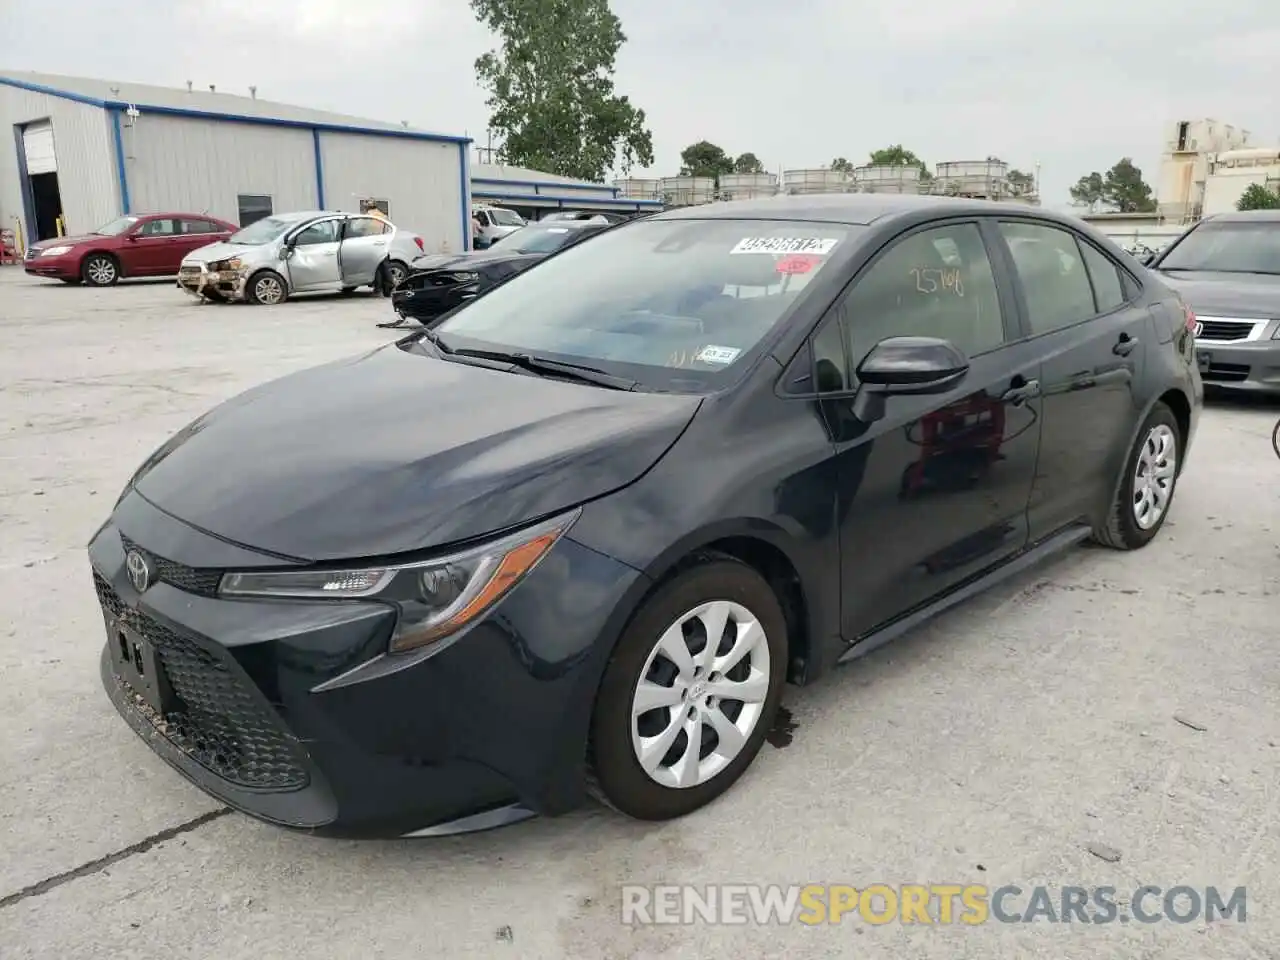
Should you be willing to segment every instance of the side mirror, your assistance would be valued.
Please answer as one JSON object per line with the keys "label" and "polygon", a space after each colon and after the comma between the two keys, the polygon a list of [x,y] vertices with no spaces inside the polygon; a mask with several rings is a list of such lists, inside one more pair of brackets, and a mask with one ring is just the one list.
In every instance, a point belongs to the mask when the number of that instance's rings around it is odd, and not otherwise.
{"label": "side mirror", "polygon": [[126,240],[129,242],[136,242],[139,238],[139,234],[135,233],[131,233],[126,235]]}
{"label": "side mirror", "polygon": [[885,397],[895,395],[926,395],[946,392],[963,380],[969,369],[968,359],[960,349],[947,340],[923,337],[895,337],[880,341],[861,362],[856,373],[860,385],[854,398],[854,416],[866,423],[875,422],[884,416]]}
{"label": "side mirror", "polygon": [[294,247],[291,242],[285,242],[281,247],[278,254],[279,260],[284,261],[289,259],[293,255]]}

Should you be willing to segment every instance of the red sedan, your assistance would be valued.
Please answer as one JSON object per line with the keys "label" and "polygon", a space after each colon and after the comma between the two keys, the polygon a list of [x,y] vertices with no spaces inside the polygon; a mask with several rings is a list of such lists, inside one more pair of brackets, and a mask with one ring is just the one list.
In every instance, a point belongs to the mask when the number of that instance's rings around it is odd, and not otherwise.
{"label": "red sedan", "polygon": [[28,274],[75,283],[103,286],[115,284],[120,278],[177,275],[182,260],[188,253],[203,246],[226,239],[240,228],[230,223],[204,214],[158,213],[120,217],[88,234],[54,238],[33,244],[27,252],[23,265]]}

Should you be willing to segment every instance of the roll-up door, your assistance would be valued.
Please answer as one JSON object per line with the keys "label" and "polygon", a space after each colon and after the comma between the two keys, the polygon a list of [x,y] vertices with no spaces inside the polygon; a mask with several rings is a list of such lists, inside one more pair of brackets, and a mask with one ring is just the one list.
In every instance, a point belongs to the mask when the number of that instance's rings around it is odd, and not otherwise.
{"label": "roll-up door", "polygon": [[28,123],[23,130],[23,141],[27,174],[32,175],[56,172],[57,167],[54,146],[53,132],[50,120]]}

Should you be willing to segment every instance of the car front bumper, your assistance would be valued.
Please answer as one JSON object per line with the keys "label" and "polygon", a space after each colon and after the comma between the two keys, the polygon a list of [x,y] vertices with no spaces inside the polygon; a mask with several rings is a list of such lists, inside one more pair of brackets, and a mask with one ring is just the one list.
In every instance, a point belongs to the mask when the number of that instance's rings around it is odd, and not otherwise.
{"label": "car front bumper", "polygon": [[23,262],[25,272],[29,275],[52,279],[79,279],[81,275],[81,258],[77,255],[69,253],[57,256],[28,256]]}
{"label": "car front bumper", "polygon": [[1205,387],[1270,394],[1280,394],[1280,340],[1260,339],[1235,343],[1227,342],[1197,341],[1195,347],[1200,374]]}
{"label": "car front bumper", "polygon": [[442,290],[423,289],[417,290],[397,290],[392,292],[392,307],[400,317],[425,323],[442,316],[466,301],[456,289],[446,288]]}
{"label": "car front bumper", "polygon": [[210,271],[206,264],[184,264],[180,266],[176,285],[196,298],[205,298],[233,300],[244,300],[248,274],[243,271],[230,271],[218,272]]}
{"label": "car front bumper", "polygon": [[[536,813],[557,814],[580,803],[586,734],[598,680],[625,610],[645,586],[643,575],[565,537],[496,608],[455,642],[432,654],[406,655],[404,669],[362,676],[352,670],[383,655],[395,623],[395,607],[371,601],[232,600],[216,597],[216,581],[225,568],[280,565],[279,561],[213,538],[176,520],[131,491],[91,541],[88,554],[108,636],[101,657],[101,680],[118,712],[153,750],[199,787],[234,808],[274,824],[340,836],[394,836],[484,828]],[[139,594],[126,570],[126,548],[143,551],[160,579]]]}

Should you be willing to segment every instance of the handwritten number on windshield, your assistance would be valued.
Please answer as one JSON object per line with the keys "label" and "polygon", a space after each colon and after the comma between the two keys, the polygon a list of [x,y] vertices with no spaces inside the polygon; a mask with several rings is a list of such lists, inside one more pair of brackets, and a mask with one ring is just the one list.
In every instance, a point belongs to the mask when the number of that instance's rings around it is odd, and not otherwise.
{"label": "handwritten number on windshield", "polygon": [[917,291],[928,294],[934,294],[940,291],[948,292],[960,297],[964,297],[964,288],[960,270],[953,268],[936,269],[912,268],[910,272],[914,278]]}

